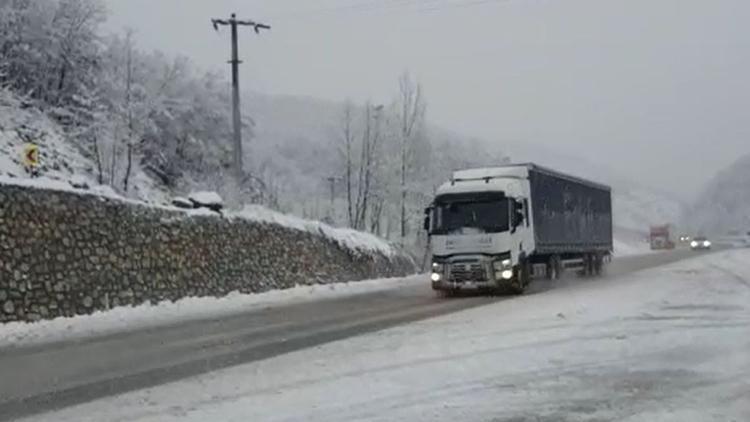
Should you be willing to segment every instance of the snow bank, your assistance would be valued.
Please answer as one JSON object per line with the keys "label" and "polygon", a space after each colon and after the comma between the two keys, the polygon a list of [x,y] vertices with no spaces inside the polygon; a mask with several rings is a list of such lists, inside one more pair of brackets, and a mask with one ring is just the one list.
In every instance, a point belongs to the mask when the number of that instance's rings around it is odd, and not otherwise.
{"label": "snow bank", "polygon": [[199,192],[195,192],[190,194],[188,198],[189,199],[194,202],[201,205],[223,205],[223,200],[219,194],[215,192],[211,191],[203,191]]}
{"label": "snow bank", "polygon": [[165,301],[155,305],[147,304],[135,307],[118,307],[106,312],[98,312],[91,315],[76,316],[71,318],[60,318],[32,323],[16,323],[0,324],[0,348],[22,346],[110,334],[187,321],[220,317],[272,306],[285,305],[310,301],[345,297],[360,294],[397,288],[405,284],[426,283],[425,278],[418,276],[403,278],[381,279],[356,282],[294,287],[290,289],[272,291],[256,294],[243,294],[235,292],[220,298],[207,297],[199,298],[187,298],[174,302]]}
{"label": "snow bank", "polygon": [[94,185],[87,189],[76,188],[70,182],[79,183],[87,179],[82,176],[76,176],[66,180],[54,179],[45,177],[29,178],[24,178],[5,176],[0,175],[0,185],[12,185],[27,188],[75,193],[81,195],[92,195],[144,206],[153,206],[153,205],[123,197],[114,191],[110,186],[102,185]]}
{"label": "snow bank", "polygon": [[244,207],[242,211],[229,215],[233,217],[275,224],[294,229],[324,236],[337,241],[343,246],[353,250],[382,253],[387,256],[392,256],[396,253],[394,247],[385,240],[371,234],[350,229],[332,227],[328,225],[317,221],[307,220],[293,216],[279,213],[258,205],[250,205]]}

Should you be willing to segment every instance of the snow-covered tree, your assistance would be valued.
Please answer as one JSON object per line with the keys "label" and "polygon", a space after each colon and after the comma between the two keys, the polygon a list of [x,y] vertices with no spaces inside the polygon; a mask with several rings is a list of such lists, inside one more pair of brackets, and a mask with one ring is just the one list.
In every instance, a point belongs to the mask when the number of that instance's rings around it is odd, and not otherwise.
{"label": "snow-covered tree", "polygon": [[400,212],[400,235],[403,244],[407,234],[407,215],[408,181],[413,172],[413,165],[416,154],[416,144],[423,126],[426,107],[420,85],[412,79],[408,72],[404,72],[399,80],[399,94],[397,99],[399,132],[399,140]]}

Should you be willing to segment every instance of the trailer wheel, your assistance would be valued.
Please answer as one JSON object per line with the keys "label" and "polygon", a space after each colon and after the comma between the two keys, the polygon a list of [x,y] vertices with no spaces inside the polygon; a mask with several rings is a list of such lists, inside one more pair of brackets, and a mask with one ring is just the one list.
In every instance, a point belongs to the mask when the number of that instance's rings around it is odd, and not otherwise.
{"label": "trailer wheel", "polygon": [[604,255],[600,253],[594,254],[593,273],[596,276],[601,276],[603,272],[604,266]]}
{"label": "trailer wheel", "polygon": [[594,275],[594,254],[586,254],[582,255],[583,266],[579,272],[580,277],[588,277]]}
{"label": "trailer wheel", "polygon": [[559,257],[553,254],[549,259],[546,270],[546,278],[549,280],[558,280],[560,277],[561,267]]}

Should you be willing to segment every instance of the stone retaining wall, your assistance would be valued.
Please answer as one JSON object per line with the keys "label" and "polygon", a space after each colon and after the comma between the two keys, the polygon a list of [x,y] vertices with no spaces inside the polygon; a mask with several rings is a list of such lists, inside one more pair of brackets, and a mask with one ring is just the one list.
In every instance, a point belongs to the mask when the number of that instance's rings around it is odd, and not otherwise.
{"label": "stone retaining wall", "polygon": [[189,215],[182,211],[149,207],[109,198],[72,192],[55,191],[0,184],[0,322],[27,321],[88,313],[113,307],[178,299],[190,296],[222,296],[232,291],[251,293],[292,287],[298,284],[329,283],[405,275],[416,270],[411,258],[348,249],[328,237],[281,226],[242,219],[203,215]]}

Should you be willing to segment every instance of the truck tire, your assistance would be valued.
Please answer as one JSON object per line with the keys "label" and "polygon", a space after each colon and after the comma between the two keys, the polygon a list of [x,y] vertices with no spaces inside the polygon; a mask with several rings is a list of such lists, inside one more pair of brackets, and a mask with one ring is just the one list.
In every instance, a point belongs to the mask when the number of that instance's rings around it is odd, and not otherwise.
{"label": "truck tire", "polygon": [[528,260],[524,260],[519,263],[516,275],[511,281],[510,286],[510,290],[512,294],[516,295],[520,295],[524,293],[526,287],[530,284],[531,280],[531,265]]}
{"label": "truck tire", "polygon": [[578,271],[579,276],[584,277],[588,277],[594,275],[594,255],[587,253],[582,255],[583,266],[579,272]]}
{"label": "truck tire", "polygon": [[551,255],[547,264],[546,275],[547,280],[557,280],[560,278],[561,268],[559,257],[555,255]]}
{"label": "truck tire", "polygon": [[602,253],[598,253],[594,255],[593,274],[596,276],[600,276],[603,274],[604,266],[604,256]]}

